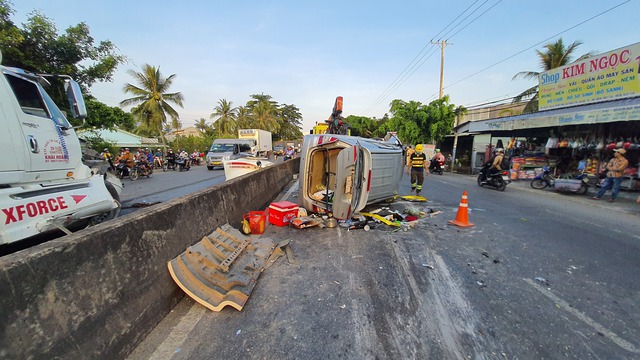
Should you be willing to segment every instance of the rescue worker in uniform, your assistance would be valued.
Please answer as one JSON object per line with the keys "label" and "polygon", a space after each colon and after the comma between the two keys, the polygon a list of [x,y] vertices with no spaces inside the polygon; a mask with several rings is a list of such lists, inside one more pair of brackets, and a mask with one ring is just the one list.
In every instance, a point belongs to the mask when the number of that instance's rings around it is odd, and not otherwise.
{"label": "rescue worker in uniform", "polygon": [[429,173],[428,166],[428,162],[426,156],[423,152],[423,144],[418,144],[415,148],[415,152],[409,156],[407,163],[407,174],[411,176],[411,191],[416,191],[416,195],[420,195],[424,178],[425,172],[428,177]]}

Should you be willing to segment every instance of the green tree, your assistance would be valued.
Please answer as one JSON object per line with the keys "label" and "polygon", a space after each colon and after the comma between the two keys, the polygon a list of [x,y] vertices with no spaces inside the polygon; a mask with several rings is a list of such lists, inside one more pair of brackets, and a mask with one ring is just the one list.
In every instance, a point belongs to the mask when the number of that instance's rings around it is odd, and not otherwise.
{"label": "green tree", "polygon": [[5,0],[0,0],[0,46],[3,52],[3,64],[7,66],[19,67],[32,72],[69,75],[81,84],[86,91],[96,82],[111,81],[116,68],[125,61],[125,57],[116,53],[116,46],[107,40],[95,44],[88,25],[83,22],[67,28],[63,34],[59,35],[57,27],[52,20],[37,11],[32,11],[21,29],[15,26],[10,17],[14,12],[9,2]]}
{"label": "green tree", "polygon": [[120,107],[110,107],[94,98],[89,96],[85,98],[85,102],[87,109],[88,116],[84,128],[105,128],[110,129],[119,128],[132,132],[135,127],[135,122],[131,113],[124,112]]}
{"label": "green tree", "polygon": [[181,92],[167,93],[172,84],[175,74],[173,74],[166,78],[163,77],[159,69],[154,66],[144,64],[142,68],[142,72],[136,72],[130,69],[127,73],[136,79],[138,86],[127,83],[123,89],[125,93],[131,93],[135,97],[124,100],[119,105],[123,107],[130,106],[134,106],[131,111],[135,118],[141,123],[142,127],[161,137],[164,146],[166,147],[163,130],[167,122],[167,114],[176,123],[179,119],[179,115],[170,103],[183,107],[184,98]]}
{"label": "green tree", "polygon": [[438,142],[451,132],[455,118],[454,105],[449,103],[449,96],[445,95],[440,99],[434,100],[429,105],[424,105],[419,102],[413,101],[406,102],[398,99],[392,101],[390,110],[392,117],[385,125],[386,131],[396,131],[402,142],[412,144]]}
{"label": "green tree", "polygon": [[254,128],[266,130],[274,133],[278,131],[280,127],[280,125],[277,120],[277,109],[270,101],[264,100],[260,100],[255,106],[252,110],[252,125]]}
{"label": "green tree", "polygon": [[204,134],[206,129],[209,126],[206,124],[206,120],[203,118],[201,118],[196,122],[195,127],[197,129]]}
{"label": "green tree", "polygon": [[[554,43],[550,43],[544,46],[545,51],[536,50],[543,72],[572,63],[572,56],[576,50],[583,43],[578,41],[574,42],[566,47],[563,42],[561,37]],[[512,103],[518,103],[524,100],[529,99],[522,113],[530,113],[538,111],[538,100],[539,90],[538,83],[514,97]],[[537,80],[540,72],[532,71],[522,71],[513,76],[512,81],[518,78],[533,79]],[[576,61],[579,61],[594,55],[591,51],[579,57]]]}
{"label": "green tree", "polygon": [[241,106],[237,108],[236,120],[237,128],[240,129],[247,129],[251,127],[251,114],[249,109],[245,106]]}
{"label": "green tree", "polygon": [[274,141],[299,139],[303,137],[301,130],[301,126],[302,116],[299,109],[294,105],[283,104],[277,108],[277,121],[279,124],[278,130],[273,135]]}
{"label": "green tree", "polygon": [[210,116],[211,119],[217,118],[214,121],[214,126],[218,132],[218,136],[221,137],[233,135],[237,132],[237,124],[236,120],[237,116],[237,109],[232,106],[233,102],[229,101],[225,99],[220,99],[217,104]]}

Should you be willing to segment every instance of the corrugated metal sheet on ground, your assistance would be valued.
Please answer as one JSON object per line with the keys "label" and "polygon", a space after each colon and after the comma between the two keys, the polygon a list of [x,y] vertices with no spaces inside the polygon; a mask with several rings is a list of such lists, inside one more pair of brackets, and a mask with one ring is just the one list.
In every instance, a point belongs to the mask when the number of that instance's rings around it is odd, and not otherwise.
{"label": "corrugated metal sheet on ground", "polygon": [[238,310],[242,309],[256,284],[258,278],[275,246],[271,239],[259,237],[247,237],[227,224],[213,232],[172,260],[168,262],[168,268],[173,279],[190,297],[206,307],[214,311],[219,311],[226,306],[232,306]]}

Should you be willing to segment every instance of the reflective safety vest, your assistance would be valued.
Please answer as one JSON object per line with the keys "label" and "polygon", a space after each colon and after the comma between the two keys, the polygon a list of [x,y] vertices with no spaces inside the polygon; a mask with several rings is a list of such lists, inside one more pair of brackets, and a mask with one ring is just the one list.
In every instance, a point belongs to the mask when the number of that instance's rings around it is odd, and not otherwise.
{"label": "reflective safety vest", "polygon": [[419,153],[414,153],[412,154],[411,154],[410,158],[412,169],[413,170],[423,169],[426,158],[425,154],[423,153],[417,154]]}

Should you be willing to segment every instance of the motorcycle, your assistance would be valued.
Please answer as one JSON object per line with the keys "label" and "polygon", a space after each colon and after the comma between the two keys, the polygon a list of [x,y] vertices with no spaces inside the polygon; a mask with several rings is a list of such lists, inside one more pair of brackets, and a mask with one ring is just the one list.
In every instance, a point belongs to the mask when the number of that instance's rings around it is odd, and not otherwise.
{"label": "motorcycle", "polygon": [[485,185],[492,187],[500,191],[504,191],[507,185],[511,182],[509,178],[509,171],[505,170],[494,172],[490,172],[491,163],[486,163],[480,171],[477,180],[478,185],[482,187]]}
{"label": "motorcycle", "polygon": [[557,179],[552,176],[547,166],[543,166],[543,172],[537,176],[531,181],[530,186],[535,189],[543,189],[547,187],[552,187],[559,192],[573,192],[580,195],[586,194],[588,190],[589,186],[587,174],[583,172],[576,176],[565,178],[561,178]]}
{"label": "motorcycle", "polygon": [[153,173],[153,169],[149,166],[145,166],[137,160],[135,160],[135,164],[134,166],[131,170],[129,176],[132,181],[134,181],[138,179],[140,175],[145,176],[147,176],[147,178],[150,178],[152,173]]}
{"label": "motorcycle", "polygon": [[429,171],[434,174],[443,175],[444,163],[445,162],[437,161],[436,159],[432,159],[430,162]]}
{"label": "motorcycle", "polygon": [[154,158],[153,165],[154,168],[158,168],[158,169],[162,168],[164,172],[165,171],[167,171],[164,168],[164,162],[162,157],[155,156]]}
{"label": "motorcycle", "polygon": [[194,154],[191,154],[190,159],[190,164],[193,166],[199,166],[201,163],[201,158],[199,157],[199,153],[198,155]]}
{"label": "motorcycle", "polygon": [[120,179],[130,175],[130,170],[126,164],[126,160],[120,160],[115,168],[115,172],[117,177]]}
{"label": "motorcycle", "polygon": [[[184,171],[188,171],[190,168],[189,164],[187,163],[187,159],[182,158],[178,158],[175,162],[177,167],[180,172]],[[175,171],[175,168],[174,169]]]}
{"label": "motorcycle", "polygon": [[554,179],[551,175],[549,170],[547,166],[543,166],[543,172],[538,175],[531,181],[530,186],[535,189],[543,189],[547,187],[552,187]]}

